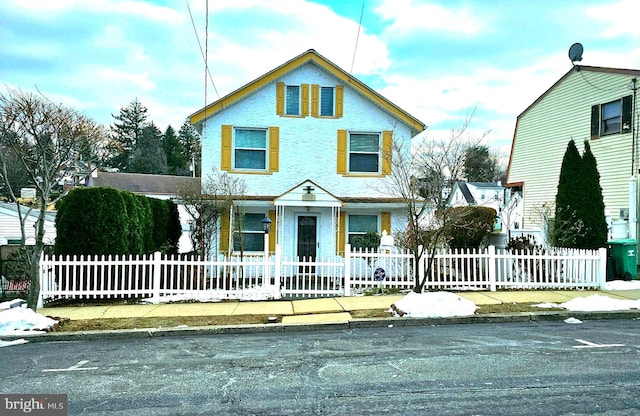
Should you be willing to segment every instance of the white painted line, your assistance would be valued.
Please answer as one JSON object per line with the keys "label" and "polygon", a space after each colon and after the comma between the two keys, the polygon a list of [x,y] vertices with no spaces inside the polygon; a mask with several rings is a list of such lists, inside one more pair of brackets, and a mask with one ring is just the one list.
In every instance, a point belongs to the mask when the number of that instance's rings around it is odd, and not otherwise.
{"label": "white painted line", "polygon": [[99,368],[97,367],[81,367],[85,364],[88,363],[88,360],[83,360],[72,366],[68,368],[62,369],[45,369],[41,371],[46,372],[60,372],[77,371],[81,371],[94,370]]}
{"label": "white painted line", "polygon": [[576,339],[577,342],[584,344],[584,345],[577,346],[573,346],[573,348],[599,348],[618,347],[622,347],[626,345],[622,344],[598,344],[587,341],[586,340]]}

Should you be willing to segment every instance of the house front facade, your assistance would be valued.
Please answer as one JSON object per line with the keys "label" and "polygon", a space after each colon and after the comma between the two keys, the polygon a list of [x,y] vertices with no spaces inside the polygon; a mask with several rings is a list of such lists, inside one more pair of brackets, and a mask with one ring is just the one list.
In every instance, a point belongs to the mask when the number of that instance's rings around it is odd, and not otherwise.
{"label": "house front facade", "polygon": [[562,161],[569,141],[573,139],[581,154],[584,150],[584,142],[588,141],[597,163],[605,206],[605,214],[610,225],[610,237],[625,238],[637,238],[637,194],[634,190],[639,166],[636,123],[632,117],[637,108],[634,99],[637,78],[640,74],[640,70],[619,69],[584,66],[575,66],[518,116],[512,145],[507,178],[507,186],[522,187],[523,205],[522,228],[543,235],[545,227],[545,216],[553,216],[554,204]]}
{"label": "house front facade", "polygon": [[341,254],[346,243],[369,231],[393,233],[406,227],[406,209],[401,199],[394,197],[388,190],[388,178],[394,166],[386,156],[394,142],[405,143],[408,150],[411,138],[426,128],[422,123],[313,50],[309,50],[190,116],[190,121],[202,133],[202,163],[203,181],[214,168],[244,182],[245,194],[236,196],[234,209],[243,212],[242,224],[238,224],[232,212],[222,217],[217,247],[220,253],[264,252],[264,242],[261,222],[266,217],[272,220],[268,249],[273,252],[278,243],[285,255],[312,258]]}

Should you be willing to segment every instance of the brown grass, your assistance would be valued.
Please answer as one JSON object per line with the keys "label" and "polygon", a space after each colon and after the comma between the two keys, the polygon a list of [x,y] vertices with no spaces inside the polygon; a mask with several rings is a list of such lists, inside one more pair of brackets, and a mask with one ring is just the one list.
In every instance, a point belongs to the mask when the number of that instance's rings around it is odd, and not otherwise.
{"label": "brown grass", "polygon": [[[160,328],[171,328],[179,326],[187,326],[191,327],[210,326],[244,325],[249,324],[265,324],[270,315],[232,315],[228,316],[207,316],[124,318],[95,319],[85,320],[63,320],[52,329],[56,332],[88,331],[105,330]],[[512,304],[481,305],[476,314],[532,312],[564,310],[560,308],[543,309],[533,306],[533,303]],[[378,309],[371,309],[367,310],[350,311],[352,317],[356,319],[377,318],[388,318],[393,316],[388,310]],[[276,316],[278,323],[282,320],[282,316]]]}

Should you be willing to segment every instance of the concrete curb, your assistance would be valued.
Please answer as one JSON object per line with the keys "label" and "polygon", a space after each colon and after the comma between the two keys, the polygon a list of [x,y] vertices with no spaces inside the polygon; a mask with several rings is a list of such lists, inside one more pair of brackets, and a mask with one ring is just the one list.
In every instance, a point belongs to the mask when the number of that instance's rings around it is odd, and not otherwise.
{"label": "concrete curb", "polygon": [[54,332],[39,334],[1,337],[6,341],[25,339],[31,342],[81,341],[88,340],[145,338],[178,336],[272,333],[324,330],[343,330],[363,328],[373,328],[415,326],[428,326],[472,324],[558,321],[567,319],[571,317],[585,321],[612,319],[640,319],[640,310],[626,310],[624,311],[580,312],[572,311],[534,312],[482,314],[463,317],[433,318],[402,318],[398,317],[384,318],[353,319],[346,322],[324,323],[268,324],[254,324],[227,326],[157,328],[71,332]]}

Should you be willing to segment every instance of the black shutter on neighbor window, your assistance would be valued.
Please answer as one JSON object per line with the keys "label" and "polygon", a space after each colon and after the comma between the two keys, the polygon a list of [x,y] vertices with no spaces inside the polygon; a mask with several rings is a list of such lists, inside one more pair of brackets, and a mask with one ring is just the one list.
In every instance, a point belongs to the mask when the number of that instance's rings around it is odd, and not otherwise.
{"label": "black shutter on neighbor window", "polygon": [[597,138],[600,136],[600,105],[594,105],[591,109],[591,137],[592,139]]}
{"label": "black shutter on neighbor window", "polygon": [[622,98],[622,125],[621,132],[626,133],[631,132],[632,128],[632,96],[630,95]]}

